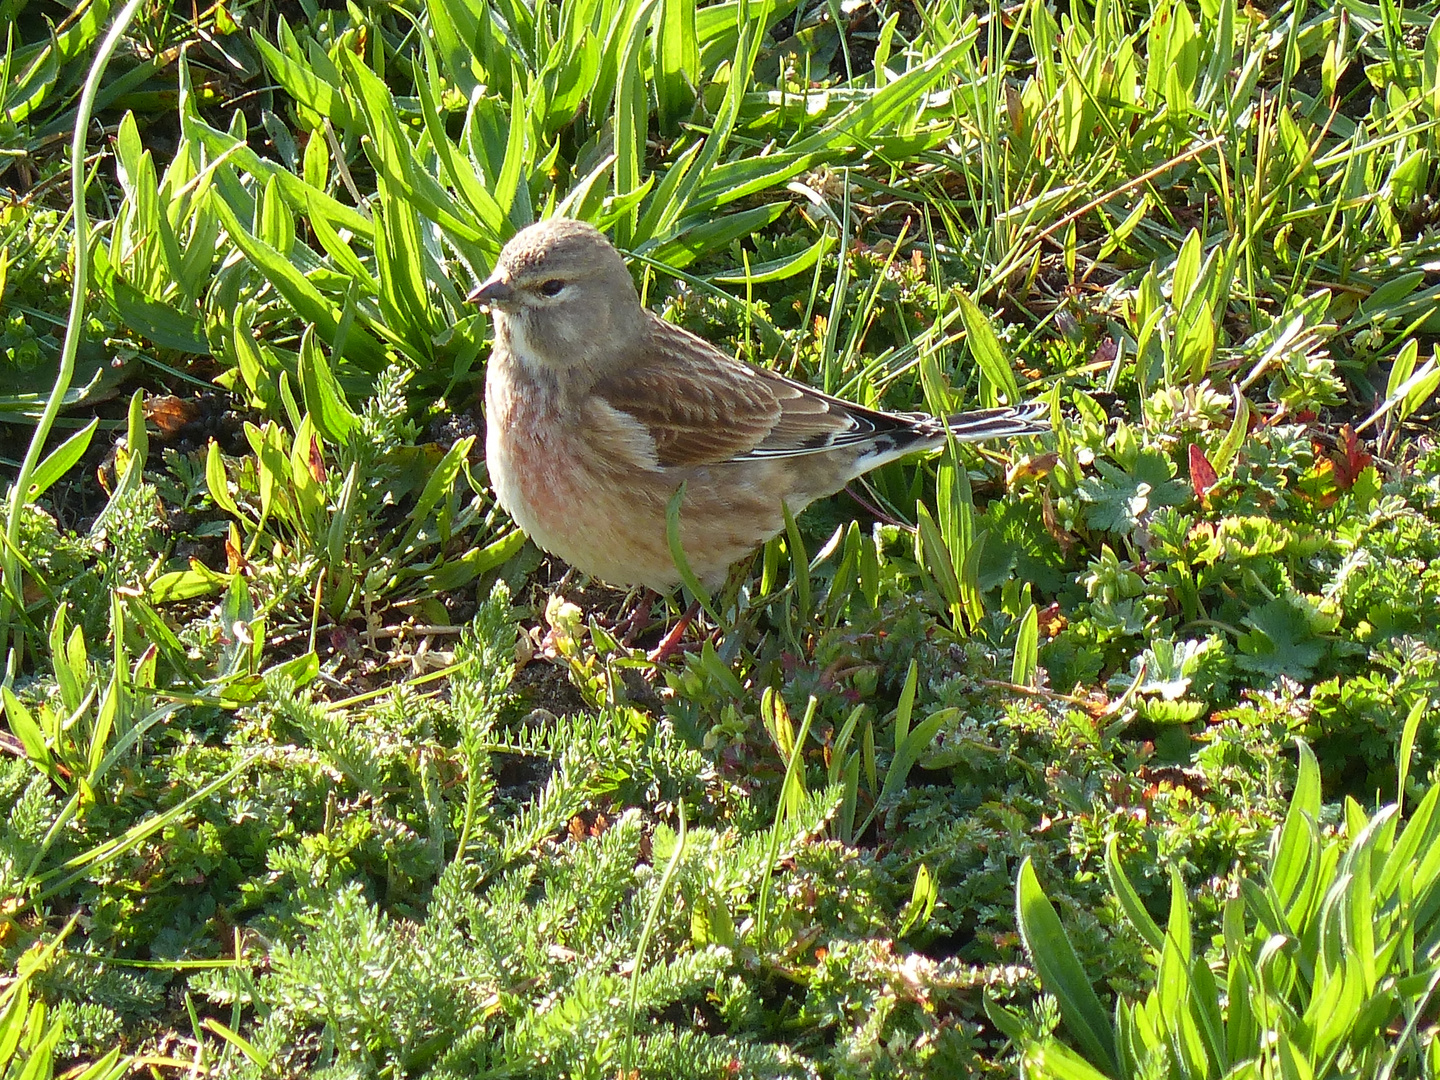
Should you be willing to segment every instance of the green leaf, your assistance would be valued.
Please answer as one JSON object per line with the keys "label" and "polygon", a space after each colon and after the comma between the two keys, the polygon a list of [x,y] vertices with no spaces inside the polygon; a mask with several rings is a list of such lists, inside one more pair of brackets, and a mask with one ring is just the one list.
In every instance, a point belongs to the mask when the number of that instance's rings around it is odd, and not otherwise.
{"label": "green leaf", "polygon": [[[965,56],[972,39],[968,37],[951,42],[926,61],[913,67],[879,92],[865,91],[857,103],[820,129],[770,156],[741,158],[713,168],[696,194],[694,205],[698,208],[725,205],[785,182],[823,160],[833,161],[849,147],[861,145],[904,110],[916,108],[933,86],[944,78]],[[732,72],[732,86],[737,85]]]}
{"label": "green leaf", "polygon": [[302,337],[298,359],[298,370],[306,409],[314,421],[316,428],[327,441],[337,446],[346,446],[359,420],[351,410],[327,360],[315,340],[314,327],[307,327]]}
{"label": "green leaf", "polygon": [[1217,475],[1223,478],[1226,474],[1249,430],[1250,408],[1248,400],[1236,385],[1233,390],[1235,413],[1231,424],[1218,448],[1210,454],[1209,459]]}
{"label": "green leaf", "polygon": [[1105,866],[1111,890],[1126,916],[1145,942],[1158,953],[1164,948],[1165,936],[1144,906],[1125,872],[1119,857],[1117,837],[1112,835],[1107,842],[1105,853]]}
{"label": "green leaf", "polygon": [[525,544],[526,536],[521,530],[514,529],[485,545],[471,549],[458,558],[447,559],[441,566],[425,575],[422,580],[426,591],[433,594],[443,594],[462,587],[482,575],[503,565],[518,554]]}
{"label": "green leaf", "polygon": [[788,506],[782,503],[786,528],[786,542],[791,580],[796,591],[797,617],[803,622],[808,621],[813,610],[812,601],[812,590],[808,555],[796,521]]}
{"label": "green leaf", "polygon": [[313,650],[266,668],[265,674],[282,676],[292,681],[297,688],[307,686],[318,677],[320,671],[319,658]]}
{"label": "green leaf", "polygon": [[191,599],[216,593],[228,586],[228,576],[218,574],[207,569],[201,570],[192,568],[187,570],[169,571],[157,576],[147,587],[147,595],[155,604]]}
{"label": "green leaf", "polygon": [[83,428],[73,434],[48,454],[32,472],[26,498],[26,502],[33,502],[65,475],[85,454],[99,421],[97,417]]}
{"label": "green leaf", "polygon": [[1327,652],[1328,644],[1313,630],[1313,611],[1303,599],[1293,595],[1278,596],[1246,617],[1245,622],[1252,629],[1239,637],[1238,644],[1242,654],[1236,659],[1239,667],[1274,677],[1283,675],[1299,680],[1307,679]]}
{"label": "green leaf", "polygon": [[1019,621],[1012,665],[1011,680],[1015,685],[1026,686],[1031,685],[1038,669],[1038,610],[1032,602]]}
{"label": "green leaf", "polygon": [[[277,49],[257,29],[252,32],[252,41],[277,83],[300,105],[329,120],[340,130],[349,130],[355,127],[355,121],[340,89],[324,79],[311,67],[292,59]],[[278,33],[282,40],[288,36],[293,43],[293,33],[282,15],[279,21]]]}
{"label": "green leaf", "polygon": [[1018,1046],[1024,1046],[1029,1033],[1025,1023],[1019,1014],[995,1001],[987,988],[983,996],[982,1002],[985,1013],[997,1030]]}
{"label": "green leaf", "polygon": [[861,718],[865,715],[867,707],[861,703],[853,709],[836,736],[830,750],[830,761],[828,769],[828,782],[833,785],[841,782],[850,742]]}
{"label": "green leaf", "polygon": [[1319,767],[1313,752],[1304,740],[1296,740],[1300,759],[1296,785],[1289,808],[1278,835],[1270,872],[1271,883],[1282,910],[1288,908],[1318,852],[1315,831],[1320,812],[1321,796]]}
{"label": "green leaf", "polygon": [[918,867],[912,889],[912,896],[900,913],[900,926],[897,936],[903,938],[918,926],[923,926],[930,918],[934,911],[939,894],[938,883],[925,864],[921,863]]}
{"label": "green leaf", "polygon": [[790,806],[784,794],[795,789],[797,772],[799,776],[799,791],[804,791],[803,773],[805,749],[812,721],[817,709],[818,699],[812,694],[808,700],[799,731],[795,737],[792,751],[788,756],[785,775],[781,785],[781,796],[778,801],[769,837],[768,850],[759,890],[755,928],[756,940],[765,943],[768,935],[768,908],[772,877],[778,855],[782,825],[787,819]]}
{"label": "green leaf", "polygon": [[918,661],[912,660],[908,667],[906,679],[898,702],[894,719],[894,744],[897,755],[908,738],[911,717],[918,686]]}
{"label": "green leaf", "polygon": [[77,710],[83,697],[82,688],[88,681],[88,661],[82,627],[76,626],[67,643],[65,631],[67,604],[62,603],[56,609],[49,633],[51,663],[65,709],[71,712]]}
{"label": "green leaf", "polygon": [[123,504],[125,499],[138,490],[142,482],[144,468],[148,456],[149,440],[146,429],[143,404],[144,392],[137,389],[130,400],[127,416],[127,430],[126,441],[128,456],[124,469],[105,506],[92,523],[90,530],[92,536],[99,536],[108,526],[111,518]]}
{"label": "green leaf", "polygon": [[972,356],[981,371],[981,398],[986,407],[994,407],[1000,404],[1002,396],[1005,403],[1014,404],[1020,401],[1020,393],[1012,366],[989,320],[974,301],[964,291],[956,290],[955,296],[967,334],[967,342]]}
{"label": "green leaf", "polygon": [[676,131],[684,111],[690,105],[699,76],[699,47],[696,32],[696,0],[661,0],[656,12],[655,45],[655,91],[661,132],[669,134]]}
{"label": "green leaf", "polygon": [[942,597],[955,613],[959,611],[962,599],[959,579],[956,574],[953,559],[929,510],[922,502],[917,502],[917,558],[934,579]]}
{"label": "green leaf", "polygon": [[787,279],[807,270],[827,254],[835,242],[833,233],[825,232],[817,241],[796,255],[754,264],[748,267],[711,275],[709,281],[726,284],[766,284]]}
{"label": "green leaf", "polygon": [[426,524],[438,503],[450,493],[475,441],[475,436],[471,435],[457,440],[431,471],[410,515],[410,524],[398,549],[401,553],[409,551],[415,544],[420,531]]}
{"label": "green leaf", "polygon": [[167,304],[150,298],[124,279],[116,276],[105,294],[119,319],[130,329],[157,345],[194,355],[209,356],[211,352],[203,321],[196,317],[183,314]]}
{"label": "green leaf", "polygon": [[1106,1074],[1096,1068],[1065,1045],[1054,1039],[1049,1039],[1026,1048],[1022,1060],[1021,1076],[1059,1080],[1108,1080]]}
{"label": "green leaf", "polygon": [[1413,703],[1403,726],[1398,752],[1398,770],[1396,808],[1403,809],[1406,783],[1409,771],[1414,746],[1420,723],[1430,704],[1428,697],[1420,694]]}
{"label": "green leaf", "polygon": [[1173,479],[1173,464],[1165,454],[1154,450],[1145,450],[1137,454],[1132,470],[1127,471],[1105,460],[1098,460],[1095,467],[1101,476],[1085,478],[1079,489],[1080,498],[1090,505],[1087,511],[1087,523],[1091,528],[1122,534],[1131,533],[1149,512],[1159,507],[1181,505],[1190,497],[1186,485]]}
{"label": "green leaf", "polygon": [[[645,157],[645,140],[648,129],[648,97],[642,67],[642,42],[657,0],[643,0],[633,20],[619,25],[629,28],[616,70],[614,124],[614,191],[617,198],[623,198],[640,189],[642,169]],[[638,216],[632,208],[615,223],[615,239],[622,248],[630,246]]]}
{"label": "green leaf", "polygon": [[[78,17],[61,33],[51,35],[50,41],[14,77],[14,84],[6,88],[6,121],[17,125],[47,101],[59,83],[62,70],[86,52],[105,27],[111,8],[109,0],[95,0],[87,6],[76,6]],[[12,78],[7,71],[7,82]]]}
{"label": "green leaf", "polygon": [[777,202],[726,215],[706,215],[701,218],[690,218],[677,224],[672,238],[657,247],[650,257],[655,261],[676,269],[682,269],[704,255],[727,246],[733,241],[762,230],[777,220],[788,208],[786,204]]}
{"label": "green leaf", "polygon": [[7,686],[0,685],[0,697],[10,729],[21,742],[27,758],[58,785],[61,781],[41,728],[29,710]]}
{"label": "green leaf", "polygon": [[891,760],[877,804],[887,803],[898,797],[914,766],[929,747],[942,727],[957,716],[958,709],[948,708],[936,711],[910,731]]}
{"label": "green leaf", "polygon": [[228,490],[228,479],[219,445],[213,438],[208,444],[205,470],[207,489],[211,499],[217,507],[236,517],[241,516],[238,507]]}
{"label": "green leaf", "polygon": [[1117,1070],[1113,1028],[1052,906],[1040,886],[1031,859],[1027,856],[1020,867],[1016,887],[1017,923],[1027,952],[1039,976],[1043,988],[1057,999],[1065,1027],[1075,1039],[1090,1062],[1104,1072],[1114,1074]]}
{"label": "green leaf", "polygon": [[[145,818],[128,829],[42,873],[37,880],[46,886],[33,897],[32,903],[39,904],[50,897],[63,892],[79,879],[95,872],[124,855],[134,851],[151,836],[187,815],[194,806],[202,803],[217,791],[228,786],[232,781],[253,764],[264,751],[253,751],[245,755],[230,769],[168,809]],[[156,720],[175,711],[175,706],[167,706],[151,715]],[[131,732],[139,732],[149,725],[142,721]],[[103,762],[101,772],[106,771]]]}
{"label": "green leaf", "polygon": [[[334,345],[341,322],[341,309],[322,295],[306,277],[278,251],[263,242],[242,225],[226,201],[218,198],[214,203],[217,213],[230,237],[304,322],[311,325],[329,344]],[[344,354],[367,371],[380,371],[386,361],[378,344],[367,332],[352,327],[344,340]]]}
{"label": "green leaf", "polygon": [[[349,276],[366,295],[377,296],[380,290],[380,285],[369,268],[359,259],[350,243],[340,236],[335,223],[331,219],[323,202],[317,195],[308,202],[306,213],[311,228],[325,253],[329,255],[340,271]],[[312,145],[322,145],[324,140],[312,139]]]}
{"label": "green leaf", "polygon": [[1179,315],[1174,343],[1175,363],[1171,381],[1181,384],[1198,385],[1204,378],[1215,353],[1216,339],[1214,315],[1209,299],[1203,299]]}
{"label": "green leaf", "polygon": [[681,537],[681,510],[686,486],[682,483],[667,505],[666,524],[667,544],[682,582],[700,604],[710,618],[719,624],[720,620],[713,606],[709,593],[692,569],[684,552]]}

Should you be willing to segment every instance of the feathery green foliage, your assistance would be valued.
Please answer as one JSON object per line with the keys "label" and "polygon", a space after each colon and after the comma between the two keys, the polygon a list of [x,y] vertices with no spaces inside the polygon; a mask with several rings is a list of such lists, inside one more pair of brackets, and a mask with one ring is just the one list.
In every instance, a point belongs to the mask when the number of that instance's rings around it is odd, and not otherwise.
{"label": "feathery green foliage", "polygon": [[[0,458],[5,464],[0,700],[0,952],[13,977],[0,1008],[0,1060],[17,1075],[113,1075],[123,1053],[163,1075],[809,1077],[1256,1075],[1434,1076],[1435,817],[1440,457],[1434,434],[1440,19],[1432,3],[1026,5],[770,0],[411,0],[386,6],[228,0],[204,9],[12,0],[0,92],[0,319]],[[649,306],[740,356],[868,405],[941,413],[1030,396],[1050,402],[1054,434],[1007,448],[962,447],[877,470],[859,492],[814,506],[708,600],[703,642],[658,673],[618,626],[619,597],[559,577],[492,502],[476,401],[492,327],[462,299],[516,229],[553,212],[595,221],[625,250]]]}

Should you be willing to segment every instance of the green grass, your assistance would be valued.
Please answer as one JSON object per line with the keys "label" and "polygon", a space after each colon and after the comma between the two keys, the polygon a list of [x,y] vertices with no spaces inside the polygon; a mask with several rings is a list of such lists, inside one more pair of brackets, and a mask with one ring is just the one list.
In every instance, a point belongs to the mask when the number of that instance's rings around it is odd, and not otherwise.
{"label": "green grass", "polygon": [[[320,10],[314,3],[141,4],[99,65],[118,7],[10,0],[0,178],[17,196],[0,209],[0,456],[6,468],[0,631],[5,656],[0,768],[0,1069],[148,1067],[154,1075],[463,1077],[1439,1076],[1440,868],[1435,810],[1440,772],[1440,455],[1434,431],[1440,26],[1436,4],[1243,7],[1229,1],[981,10],[954,3],[432,0]],[[485,480],[478,399],[492,328],[462,300],[518,227],[552,212],[596,221],[627,254],[649,306],[734,353],[865,404],[940,413],[1030,396],[1052,402],[1055,432],[1037,440],[896,463],[807,512],[708,602],[705,644],[658,672],[616,638],[617,593],[561,577],[494,505]]]}

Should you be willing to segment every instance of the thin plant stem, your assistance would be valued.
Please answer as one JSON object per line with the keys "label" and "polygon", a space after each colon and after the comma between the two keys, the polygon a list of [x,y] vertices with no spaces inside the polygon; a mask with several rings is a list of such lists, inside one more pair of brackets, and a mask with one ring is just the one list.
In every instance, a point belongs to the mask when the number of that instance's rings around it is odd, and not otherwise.
{"label": "thin plant stem", "polygon": [[[54,387],[45,405],[12,488],[6,528],[6,542],[0,552],[0,568],[6,588],[0,591],[0,642],[9,630],[11,611],[10,595],[23,598],[17,555],[20,524],[30,482],[73,377],[78,346],[83,332],[88,266],[89,221],[85,208],[86,183],[85,166],[86,135],[99,86],[112,54],[139,7],[142,0],[130,0],[115,19],[95,54],[78,103],[71,149],[73,282],[69,316]],[[23,635],[18,631],[8,655],[5,679],[12,679],[19,667]]]}
{"label": "thin plant stem", "polygon": [[803,751],[810,727],[818,705],[818,699],[811,695],[798,733],[795,740],[781,787],[761,886],[755,928],[757,945],[764,942],[766,936],[769,904],[773,871],[778,856],[781,828],[786,816],[786,801],[797,771],[803,768]]}
{"label": "thin plant stem", "polygon": [[677,802],[678,825],[675,840],[675,848],[662,874],[656,896],[650,907],[636,948],[630,979],[628,1005],[628,1030],[625,1046],[623,1067],[619,1075],[623,1077],[631,1076],[635,1035],[635,1022],[638,1005],[638,982],[644,956],[658,920],[658,915],[679,865],[684,850],[687,834],[687,825],[683,800]]}

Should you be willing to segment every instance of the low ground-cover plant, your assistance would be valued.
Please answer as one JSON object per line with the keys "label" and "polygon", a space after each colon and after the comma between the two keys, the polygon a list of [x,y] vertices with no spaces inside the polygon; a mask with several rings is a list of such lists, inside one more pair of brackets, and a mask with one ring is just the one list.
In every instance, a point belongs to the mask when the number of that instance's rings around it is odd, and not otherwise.
{"label": "low ground-cover plant", "polygon": [[[1438,1065],[1432,1003],[1440,981],[1436,920],[1440,912],[1439,787],[1431,787],[1402,827],[1400,799],[1368,815],[1355,800],[1346,800],[1343,823],[1323,819],[1318,762],[1301,741],[1299,778],[1283,825],[1275,830],[1264,872],[1240,877],[1225,904],[1222,930],[1207,949],[1193,939],[1190,905],[1179,874],[1173,874],[1168,924],[1161,930],[1135,892],[1113,844],[1105,865],[1115,900],[1149,949],[1155,985],[1142,1000],[1118,999],[1111,1024],[1028,860],[1017,878],[1017,918],[1044,988],[1056,997],[1063,1022],[1081,1054],[997,1005],[990,1014],[1023,1048],[1021,1075],[1074,1078],[1151,1076],[1433,1076]],[[1402,793],[1409,765],[1407,744],[1399,770]],[[1406,729],[1412,737],[1422,711],[1416,708]]]}
{"label": "low ground-cover plant", "polygon": [[[1060,1017],[1073,1035],[1079,975],[1059,986],[1037,947],[1043,880],[1080,964],[1121,1019],[1083,1007],[1090,1068],[1203,1072],[1270,1053],[1278,1066],[1434,1068],[1423,985],[1364,967],[1364,877],[1398,904],[1372,903],[1371,919],[1421,927],[1412,968],[1431,963],[1423,903],[1437,769],[1433,560],[1440,524],[1430,406],[1437,19],[1432,9],[1213,5],[970,12],[954,4],[427,3],[381,8],[217,4],[193,21],[141,8],[94,100],[108,139],[78,175],[96,235],[75,245],[53,149],[112,10],[95,1],[49,36],[32,1],[7,48],[4,177],[21,195],[0,214],[1,456],[22,460],[67,323],[58,298],[93,257],[70,389],[42,429],[29,487],[7,493],[0,637],[6,644],[0,947],[17,974],[3,1019],[33,1069],[124,1048],[157,1069],[234,1075],[919,1076],[1084,1070],[1049,1034]],[[643,649],[621,645],[615,595],[564,587],[487,498],[474,398],[490,326],[460,300],[513,230],[549,211],[596,220],[630,253],[648,304],[738,354],[865,403],[942,412],[1024,395],[1049,396],[1055,433],[1005,454],[966,448],[880,470],[863,490],[812,509],[713,598],[704,644],[646,682]],[[1330,1030],[1309,1022],[1359,985],[1376,1003],[1372,1026]],[[1409,817],[1360,814],[1400,759]],[[1220,957],[1231,999],[1218,1041],[1205,973]]]}

